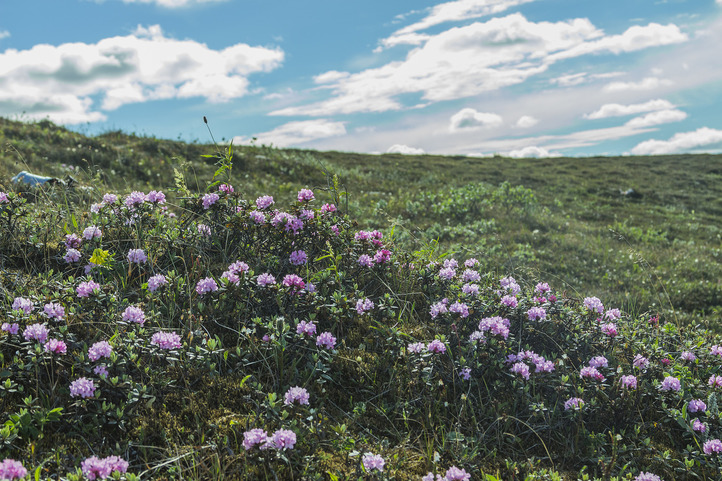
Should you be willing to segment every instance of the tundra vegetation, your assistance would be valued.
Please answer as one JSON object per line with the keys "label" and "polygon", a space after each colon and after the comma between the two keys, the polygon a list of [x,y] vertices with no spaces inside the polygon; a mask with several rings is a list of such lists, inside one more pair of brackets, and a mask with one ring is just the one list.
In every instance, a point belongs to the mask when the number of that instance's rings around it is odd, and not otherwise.
{"label": "tundra vegetation", "polygon": [[[594,480],[719,479],[722,429],[717,396],[722,389],[720,235],[722,159],[718,156],[576,159],[521,159],[349,154],[176,142],[112,132],[90,138],[46,122],[26,123],[0,119],[0,322],[0,479],[195,479]],[[9,182],[21,170],[74,181],[33,187]],[[620,194],[631,187],[641,198]]]}

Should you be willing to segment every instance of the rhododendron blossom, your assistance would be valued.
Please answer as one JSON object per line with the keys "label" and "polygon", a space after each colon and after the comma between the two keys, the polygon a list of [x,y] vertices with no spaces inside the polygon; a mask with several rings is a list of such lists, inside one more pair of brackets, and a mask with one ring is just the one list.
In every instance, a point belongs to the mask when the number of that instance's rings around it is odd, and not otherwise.
{"label": "rhododendron blossom", "polygon": [[284,405],[291,405],[295,403],[302,405],[309,405],[309,394],[307,390],[302,387],[296,386],[288,389],[284,396]]}
{"label": "rhododendron blossom", "polygon": [[374,470],[381,472],[383,472],[384,467],[385,463],[384,459],[379,455],[370,453],[366,453],[362,458],[362,463],[367,472]]}
{"label": "rhododendron blossom", "polygon": [[177,333],[173,332],[167,332],[162,331],[154,333],[151,339],[151,344],[157,346],[161,349],[168,350],[179,348],[181,347],[181,338]]}

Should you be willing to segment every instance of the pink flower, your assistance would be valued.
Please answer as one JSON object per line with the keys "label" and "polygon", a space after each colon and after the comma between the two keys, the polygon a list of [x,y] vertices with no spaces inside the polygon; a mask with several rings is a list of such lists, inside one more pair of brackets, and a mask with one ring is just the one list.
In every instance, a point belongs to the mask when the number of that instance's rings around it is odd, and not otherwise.
{"label": "pink flower", "polygon": [[391,257],[391,253],[389,250],[385,249],[379,249],[374,256],[374,262],[378,264],[383,264],[387,263],[390,259]]}
{"label": "pink flower", "polygon": [[471,474],[467,473],[464,469],[461,469],[455,466],[451,466],[446,472],[444,477],[444,481],[469,481],[471,478]]}
{"label": "pink flower", "polygon": [[256,199],[256,204],[257,208],[262,210],[267,208],[274,204],[274,200],[272,196],[261,196]]}
{"label": "pink flower", "polygon": [[529,319],[529,320],[533,321],[538,320],[542,320],[546,319],[546,311],[541,307],[536,306],[531,308],[527,311],[527,315]]}
{"label": "pink flower", "polygon": [[335,212],[337,209],[335,205],[333,204],[327,204],[329,203],[325,204],[321,207],[321,211],[323,214],[328,213]]}
{"label": "pink flower", "polygon": [[251,449],[255,446],[259,446],[260,449],[265,449],[266,446],[269,440],[268,435],[263,429],[257,428],[244,432],[244,439],[242,444],[247,451]]}
{"label": "pink flower", "polygon": [[107,368],[104,364],[100,364],[94,367],[93,371],[94,373],[102,378],[107,377],[109,373],[108,372]]}
{"label": "pink flower", "polygon": [[618,333],[616,325],[613,323],[606,323],[608,324],[603,324],[600,328],[602,332],[606,335],[610,337],[615,337]]}
{"label": "pink flower", "polygon": [[698,419],[695,418],[692,425],[692,429],[695,431],[700,432],[706,432],[707,430],[707,426]]}
{"label": "pink flower", "polygon": [[316,346],[323,347],[330,350],[335,347],[336,339],[330,332],[323,332],[318,336],[316,342]]}
{"label": "pink flower", "polygon": [[637,368],[642,370],[646,369],[649,365],[649,361],[646,357],[642,356],[639,354],[637,354],[633,362],[633,366]]}
{"label": "pink flower", "polygon": [[718,345],[713,345],[710,349],[710,351],[712,355],[716,355],[722,357],[722,347]]}
{"label": "pink flower", "polygon": [[84,377],[81,377],[71,383],[70,388],[70,393],[71,397],[77,397],[88,398],[93,397],[96,388],[92,380],[90,380]]}
{"label": "pink flower", "polygon": [[375,470],[382,472],[384,467],[385,463],[384,459],[379,455],[374,454],[370,453],[366,453],[362,458],[362,462],[365,469],[368,472]]}
{"label": "pink flower", "polygon": [[157,191],[153,190],[148,193],[146,197],[146,201],[153,203],[159,204],[163,204],[166,202],[166,198],[164,193],[160,191]]}
{"label": "pink flower", "polygon": [[687,411],[691,413],[698,412],[702,412],[706,411],[707,407],[705,403],[701,400],[697,399],[693,399],[689,401]]}
{"label": "pink flower", "polygon": [[624,388],[631,389],[637,389],[637,380],[636,376],[632,375],[623,375],[620,379],[622,387]]}
{"label": "pink flower", "polygon": [[153,276],[148,279],[148,290],[151,292],[155,292],[159,288],[167,284],[167,279],[163,274],[158,274]]}
{"label": "pink flower", "polygon": [[302,335],[306,335],[310,337],[316,334],[316,326],[313,322],[301,321],[297,326],[297,334]]}
{"label": "pink flower", "polygon": [[696,355],[692,352],[688,351],[681,352],[680,359],[691,362],[697,359]]}
{"label": "pink flower", "polygon": [[296,402],[301,405],[309,405],[309,395],[308,391],[304,388],[297,386],[288,389],[284,396],[284,405],[291,405]]}
{"label": "pink flower", "polygon": [[274,448],[279,449],[292,449],[295,445],[297,440],[296,435],[293,431],[284,429],[280,429],[273,433],[270,442]]}
{"label": "pink flower", "polygon": [[137,206],[141,205],[145,202],[146,198],[145,194],[143,192],[135,191],[125,197],[124,202],[125,206],[132,210],[134,210]]}
{"label": "pink flower", "polygon": [[180,337],[177,333],[173,332],[165,332],[162,331],[154,333],[151,339],[151,344],[158,346],[160,349],[169,350],[179,348],[181,347]]}
{"label": "pink flower", "polygon": [[95,342],[88,350],[88,355],[91,361],[96,361],[101,358],[109,358],[113,350],[111,345],[106,341]]}
{"label": "pink flower", "polygon": [[90,226],[83,230],[83,238],[86,240],[91,240],[95,238],[99,238],[102,237],[102,232],[98,227],[94,226]]}
{"label": "pink flower", "polygon": [[[23,479],[27,474],[27,469],[23,467],[21,462],[6,457],[0,464],[0,479],[5,480]],[[0,191],[0,202],[4,202],[3,197],[4,193]],[[5,195],[5,202],[7,201],[7,197]]]}
{"label": "pink flower", "polygon": [[142,249],[133,249],[128,252],[127,258],[130,263],[142,264],[147,261],[147,257]]}
{"label": "pink flower", "polygon": [[298,202],[302,202],[314,200],[314,195],[312,191],[308,189],[301,189],[298,193]]}
{"label": "pink flower", "polygon": [[681,388],[681,384],[678,378],[670,376],[666,376],[660,386],[660,390],[664,391],[668,391],[672,390],[678,392]]}
{"label": "pink flower", "polygon": [[705,442],[703,446],[703,450],[705,454],[719,453],[722,452],[722,442],[718,439],[712,439]]}
{"label": "pink flower", "polygon": [[128,466],[128,462],[116,456],[111,456],[101,459],[95,456],[92,456],[81,462],[81,468],[84,475],[88,480],[105,479],[111,476],[113,472],[126,473]]}
{"label": "pink flower", "polygon": [[44,305],[44,312],[47,317],[56,319],[57,320],[61,320],[65,316],[65,312],[64,307],[60,304],[52,302]]}
{"label": "pink flower", "polygon": [[589,361],[588,365],[595,368],[606,367],[608,367],[608,360],[603,356],[596,356]]}
{"label": "pink flower", "polygon": [[513,296],[505,295],[501,300],[501,304],[507,307],[514,308],[518,307],[518,300]]}
{"label": "pink flower", "polygon": [[7,332],[16,336],[19,330],[19,324],[17,323],[10,323],[4,322],[1,327],[0,330]]}
{"label": "pink flower", "polygon": [[469,316],[469,311],[468,306],[464,303],[456,302],[453,304],[448,308],[449,312],[455,313],[460,315],[460,317],[465,318]]}
{"label": "pink flower", "polygon": [[462,292],[465,294],[470,295],[475,297],[479,295],[479,285],[475,284],[467,283],[462,286]]}
{"label": "pink flower", "polygon": [[67,347],[65,343],[61,340],[53,339],[49,339],[44,345],[44,350],[47,352],[57,354],[67,354]]}
{"label": "pink flower", "polygon": [[511,367],[511,372],[514,373],[518,374],[524,378],[524,379],[528,380],[530,376],[530,372],[529,367],[528,365],[522,362],[517,362]]}
{"label": "pink flower", "polygon": [[305,287],[305,283],[300,276],[294,274],[290,274],[285,276],[282,282],[283,286],[292,288],[294,291],[301,290]]}
{"label": "pink flower", "polygon": [[219,191],[226,193],[232,193],[234,192],[234,188],[230,185],[226,184],[221,184],[219,187]]}
{"label": "pink flower", "polygon": [[586,297],[584,300],[584,307],[590,311],[595,311],[599,314],[602,314],[604,310],[604,307],[600,300],[596,297]]}
{"label": "pink flower", "polygon": [[132,306],[128,306],[122,314],[122,320],[128,322],[134,322],[138,324],[143,325],[145,321],[145,315],[142,309],[138,307]]}
{"label": "pink flower", "polygon": [[462,281],[465,282],[477,282],[481,280],[481,276],[480,275],[477,271],[471,269],[467,269],[463,272],[462,277]]}
{"label": "pink flower", "polygon": [[587,366],[587,367],[582,368],[580,373],[581,377],[587,377],[592,378],[598,381],[604,381],[605,379],[603,375],[594,367]]}
{"label": "pink flower", "polygon": [[564,404],[565,410],[576,409],[581,409],[584,403],[584,401],[580,398],[576,397],[572,397],[567,400]]}
{"label": "pink flower", "polygon": [[420,353],[427,348],[423,342],[415,342],[417,343],[412,343],[407,346],[407,350],[412,353]]}
{"label": "pink flower", "polygon": [[444,353],[446,352],[446,348],[445,344],[441,341],[437,339],[432,341],[431,341],[427,347],[428,351],[432,352],[433,353]]}
{"label": "pink flower", "polygon": [[634,479],[633,481],[662,481],[660,477],[654,474],[646,472],[640,472]]}
{"label": "pink flower", "polygon": [[256,224],[261,225],[259,224],[264,224],[266,222],[266,218],[264,214],[263,213],[256,210],[250,212],[249,216],[254,222]]}
{"label": "pink flower", "polygon": [[434,304],[433,304],[430,309],[430,314],[433,320],[435,318],[440,314],[442,314],[448,312],[447,308],[446,303],[442,302],[438,302]]}
{"label": "pink flower", "polygon": [[456,274],[456,272],[454,268],[450,267],[445,267],[440,270],[438,274],[440,278],[448,280],[451,280]]}
{"label": "pink flower", "polygon": [[195,291],[201,296],[207,293],[216,291],[218,290],[218,286],[215,280],[211,276],[198,281]]}
{"label": "pink flower", "polygon": [[373,261],[371,257],[369,255],[363,254],[359,257],[358,262],[358,264],[365,267],[370,267],[373,265]]}
{"label": "pink flower", "polygon": [[219,199],[220,198],[218,194],[216,193],[208,193],[203,196],[202,201],[203,206],[205,210],[209,209],[211,205],[215,204]]}
{"label": "pink flower", "polygon": [[365,299],[359,299],[356,304],[356,310],[359,315],[361,315],[375,307],[374,303],[369,299],[367,298],[363,298]]}
{"label": "pink flower", "polygon": [[24,331],[23,336],[25,340],[35,340],[43,344],[47,339],[49,332],[45,324],[38,324],[40,323],[27,326]]}
{"label": "pink flower", "polygon": [[709,378],[708,382],[709,386],[714,388],[715,387],[722,387],[722,376],[718,375],[713,375]]}
{"label": "pink flower", "polygon": [[296,250],[291,253],[289,257],[290,263],[294,265],[304,265],[307,261],[307,257],[306,253],[302,250]]}
{"label": "pink flower", "polygon": [[81,259],[81,254],[78,250],[70,248],[72,249],[68,249],[66,253],[63,257],[63,258],[66,263],[72,263],[77,262]]}
{"label": "pink flower", "polygon": [[479,261],[475,258],[468,258],[464,263],[465,267],[472,268],[479,264]]}
{"label": "pink flower", "polygon": [[258,276],[257,281],[258,285],[262,287],[267,287],[267,286],[276,284],[276,281],[274,277],[269,273],[265,273]]}
{"label": "pink flower", "polygon": [[30,314],[34,309],[32,301],[22,297],[16,297],[13,302],[12,309],[16,311],[21,311],[26,314]]}

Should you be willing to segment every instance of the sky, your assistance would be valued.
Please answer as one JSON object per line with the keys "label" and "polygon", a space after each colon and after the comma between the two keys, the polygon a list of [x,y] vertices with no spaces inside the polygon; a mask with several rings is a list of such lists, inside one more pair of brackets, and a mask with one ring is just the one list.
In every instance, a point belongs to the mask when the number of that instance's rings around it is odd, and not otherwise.
{"label": "sky", "polygon": [[46,119],[89,135],[117,130],[153,137],[210,143],[204,115],[217,142],[353,152],[526,157],[649,155],[722,151],[722,0],[334,0],[0,0],[0,116],[27,121]]}

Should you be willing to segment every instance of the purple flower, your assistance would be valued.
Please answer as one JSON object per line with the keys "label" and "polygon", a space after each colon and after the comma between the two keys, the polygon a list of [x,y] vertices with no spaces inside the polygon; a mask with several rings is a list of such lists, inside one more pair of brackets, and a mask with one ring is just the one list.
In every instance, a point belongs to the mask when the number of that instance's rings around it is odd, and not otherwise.
{"label": "purple flower", "polygon": [[93,225],[88,227],[84,230],[82,235],[85,240],[91,240],[95,238],[99,238],[102,237],[102,231],[97,227]]}
{"label": "purple flower", "polygon": [[468,307],[465,303],[456,302],[453,304],[448,308],[449,312],[450,312],[458,314],[463,318],[465,318],[469,316],[469,312]]}
{"label": "purple flower", "polygon": [[565,410],[576,409],[581,409],[584,403],[584,401],[580,398],[576,397],[572,397],[565,401],[564,406]]}
{"label": "purple flower", "polygon": [[257,208],[262,210],[267,208],[274,204],[274,200],[272,196],[261,196],[256,199],[256,204]]}
{"label": "purple flower", "polygon": [[705,442],[703,446],[703,450],[705,454],[719,453],[722,452],[722,442],[718,439],[712,439]]}
{"label": "purple flower", "polygon": [[316,345],[330,350],[335,347],[336,339],[330,332],[324,332],[317,336]]}
{"label": "purple flower", "polygon": [[118,199],[117,195],[109,193],[107,193],[103,195],[103,202],[107,205],[114,204]]}
{"label": "purple flower", "polygon": [[72,249],[68,249],[66,253],[63,257],[63,258],[66,263],[72,263],[77,262],[81,259],[81,254],[78,250],[70,248]]}
{"label": "purple flower", "polygon": [[455,466],[451,466],[446,472],[444,477],[444,481],[469,481],[471,478],[471,474],[467,473],[464,469],[461,469]]}
{"label": "purple flower", "polygon": [[207,277],[197,282],[196,289],[195,289],[199,296],[204,294],[218,290],[218,286],[215,280],[211,277]]}
{"label": "purple flower", "polygon": [[670,376],[668,376],[661,382],[660,390],[664,391],[668,391],[672,390],[676,392],[680,391],[681,387],[681,384],[678,378]]}
{"label": "purple flower", "polygon": [[471,374],[471,368],[467,367],[464,367],[459,373],[460,377],[465,380],[470,380]]}
{"label": "purple flower", "polygon": [[471,269],[467,269],[462,273],[462,278],[463,282],[477,282],[481,280],[481,276],[480,275],[477,271]]}
{"label": "purple flower", "polygon": [[296,250],[291,253],[289,257],[290,263],[294,265],[301,265],[306,264],[307,260],[307,254],[302,250]]}
{"label": "purple flower", "polygon": [[718,345],[713,345],[710,349],[710,351],[712,355],[716,355],[722,357],[722,347]]}
{"label": "purple flower", "polygon": [[7,193],[3,192],[0,191],[0,203],[5,203],[9,202],[9,199]]}
{"label": "purple flower", "polygon": [[433,320],[435,318],[440,314],[442,314],[448,312],[448,309],[446,303],[442,301],[441,301],[432,305],[430,309],[430,314]]}
{"label": "purple flower", "polygon": [[102,364],[100,364],[94,367],[93,371],[94,373],[102,378],[107,377],[109,373],[108,372],[106,365]]}
{"label": "purple flower", "polygon": [[209,209],[211,205],[215,204],[219,199],[219,195],[216,193],[208,193],[203,196],[202,201],[203,206],[205,210]]}
{"label": "purple flower", "polygon": [[390,259],[391,257],[391,253],[389,250],[385,249],[379,249],[374,256],[374,262],[378,264],[383,264],[387,263]]}
{"label": "purple flower", "polygon": [[691,362],[696,360],[697,359],[696,355],[692,352],[688,351],[681,352],[680,359]]}
{"label": "purple flower", "polygon": [[302,335],[306,335],[310,337],[316,334],[316,326],[313,322],[301,321],[297,326],[297,334]]}
{"label": "purple flower", "polygon": [[649,365],[649,361],[646,357],[642,356],[639,354],[637,354],[633,362],[633,366],[637,368],[642,370],[646,369]]}
{"label": "purple flower", "polygon": [[606,367],[608,367],[608,360],[603,356],[596,356],[589,361],[588,365],[595,368]]}
{"label": "purple flower", "polygon": [[126,473],[128,466],[128,462],[116,456],[110,456],[102,459],[92,456],[81,462],[81,468],[84,475],[88,480],[107,479],[113,472]]}
{"label": "purple flower", "polygon": [[373,470],[376,470],[382,473],[385,463],[384,459],[379,455],[370,453],[365,453],[362,458],[362,463],[366,471],[369,472]]}
{"label": "purple flower", "polygon": [[142,249],[133,249],[128,252],[127,258],[130,263],[142,264],[147,261],[147,257]]}
{"label": "purple flower", "polygon": [[501,304],[507,307],[512,308],[516,308],[518,305],[518,300],[513,296],[505,295],[501,300]]}
{"label": "purple flower", "polygon": [[242,444],[247,451],[251,449],[255,446],[259,446],[260,449],[265,449],[267,444],[269,440],[268,435],[265,430],[259,428],[255,428],[248,431],[244,432],[244,439]]}
{"label": "purple flower", "polygon": [[219,187],[219,191],[226,193],[232,193],[234,192],[234,188],[230,185],[226,184],[221,184]]}
{"label": "purple flower", "polygon": [[269,273],[265,273],[258,276],[257,281],[258,285],[262,287],[267,287],[267,286],[276,284],[276,281],[274,277]]}
{"label": "purple flower", "polygon": [[479,286],[476,284],[467,283],[462,286],[462,292],[465,294],[470,295],[475,297],[479,295]]}
{"label": "purple flower", "polygon": [[158,346],[160,349],[169,350],[181,347],[180,337],[177,333],[173,332],[165,332],[161,331],[154,334],[151,339],[151,344]]}
{"label": "purple flower", "polygon": [[96,361],[101,358],[105,357],[106,358],[110,357],[113,349],[111,345],[106,341],[95,342],[88,350],[88,355],[91,361]]}
{"label": "purple flower", "polygon": [[274,448],[279,449],[293,449],[294,445],[295,445],[297,440],[296,435],[293,431],[284,429],[280,429],[274,432],[270,441]]}
{"label": "purple flower", "polygon": [[714,388],[715,387],[722,387],[722,376],[718,375],[713,375],[709,378],[708,382],[709,386]]}
{"label": "purple flower", "polygon": [[356,310],[359,315],[361,315],[375,307],[374,303],[369,299],[367,298],[363,298],[365,299],[359,299],[356,304]]}
{"label": "purple flower", "polygon": [[517,294],[522,290],[514,278],[509,276],[501,279],[500,282],[501,287],[507,290],[509,290],[515,295]]}
{"label": "purple flower", "polygon": [[132,210],[136,207],[143,204],[145,201],[146,197],[144,193],[139,191],[135,191],[125,197],[124,202],[125,206]]}
{"label": "purple flower", "polygon": [[544,320],[546,317],[546,311],[541,307],[536,306],[531,308],[527,311],[527,315],[529,319],[533,321],[538,320]]}
{"label": "purple flower", "polygon": [[637,389],[637,380],[636,376],[632,375],[623,375],[620,379],[622,387],[624,388],[631,389]]}
{"label": "purple flower", "polygon": [[369,255],[363,254],[358,258],[358,264],[365,267],[371,267],[373,264],[373,260]]}
{"label": "purple flower", "polygon": [[65,312],[64,307],[60,304],[52,302],[44,305],[44,312],[47,317],[56,319],[57,320],[61,320],[65,316]]}
{"label": "purple flower", "polygon": [[602,314],[604,310],[604,307],[601,301],[596,297],[586,297],[584,300],[584,307],[590,311],[595,311],[599,314]]}
{"label": "purple flower", "polygon": [[464,263],[465,267],[470,268],[472,268],[479,264],[479,261],[475,258],[468,258]]}
{"label": "purple flower", "polygon": [[697,412],[702,412],[706,411],[707,407],[705,403],[701,400],[697,399],[693,399],[689,401],[688,406],[688,412],[692,413]]}
{"label": "purple flower", "polygon": [[145,321],[145,315],[142,309],[138,307],[134,306],[128,306],[122,314],[122,320],[128,322],[134,322],[138,324],[143,325]]}
{"label": "purple flower", "polygon": [[321,208],[321,213],[325,214],[328,213],[335,212],[337,209],[335,205],[326,203]]}
{"label": "purple flower", "polygon": [[660,477],[654,474],[646,472],[640,472],[634,479],[634,481],[661,481]]}
{"label": "purple flower", "polygon": [[157,191],[153,190],[148,193],[146,197],[146,201],[153,203],[160,204],[164,204],[166,201],[166,197],[164,193],[160,191]]}
{"label": "purple flower", "polygon": [[488,318],[483,318],[480,322],[478,328],[481,333],[484,333],[488,331],[505,339],[507,339],[510,331],[509,330],[510,323],[508,319],[503,319],[498,316],[494,317]]}
{"label": "purple flower", "polygon": [[445,267],[440,270],[438,274],[440,278],[448,280],[451,280],[456,274],[456,272],[454,268],[450,267]]}
{"label": "purple flower", "polygon": [[6,322],[5,321],[0,328],[0,330],[7,332],[16,336],[19,330],[19,324],[17,323],[13,323],[11,324]]}
{"label": "purple flower", "polygon": [[619,309],[615,308],[614,309],[610,309],[605,312],[604,317],[605,319],[612,320],[612,321],[620,318],[621,316],[621,312]]}
{"label": "purple flower", "polygon": [[539,282],[535,287],[535,292],[542,295],[551,290],[551,289],[548,283],[544,282]]}
{"label": "purple flower", "polygon": [[26,314],[30,314],[34,309],[32,301],[22,297],[16,297],[13,302],[12,309],[18,311],[22,311]]}
{"label": "purple flower", "polygon": [[312,191],[308,189],[301,189],[298,193],[298,202],[301,202],[314,200],[314,195]]}
{"label": "purple flower", "polygon": [[304,388],[297,386],[288,389],[284,396],[284,405],[291,405],[295,402],[301,405],[309,405],[309,395],[308,391]]}
{"label": "purple flower", "polygon": [[417,343],[412,343],[407,346],[407,350],[412,353],[420,353],[426,349],[426,345],[422,342],[415,342]]}
{"label": "purple flower", "polygon": [[71,249],[77,249],[81,246],[82,242],[82,239],[74,233],[65,236],[65,244],[66,248]]}
{"label": "purple flower", "polygon": [[588,366],[581,369],[580,373],[581,377],[585,377],[592,378],[598,381],[604,381],[605,377],[594,367]]}
{"label": "purple flower", "polygon": [[283,286],[292,288],[294,291],[301,290],[305,287],[305,283],[300,276],[294,274],[290,274],[285,276],[282,282]]}
{"label": "purple flower", "polygon": [[163,274],[158,274],[153,276],[148,279],[148,288],[150,292],[155,292],[159,288],[167,284],[167,279]]}
{"label": "purple flower", "polygon": [[[6,480],[23,479],[27,474],[27,469],[23,467],[21,462],[6,457],[0,464],[0,479]],[[4,202],[3,197],[4,193],[0,191],[0,202]],[[7,201],[7,197],[5,195],[5,201]]]}
{"label": "purple flower", "polygon": [[259,224],[264,224],[266,222],[266,218],[264,214],[259,211],[255,210],[250,212],[249,216],[254,222],[256,224],[261,225]]}
{"label": "purple flower", "polygon": [[26,327],[23,333],[24,340],[35,340],[43,344],[47,339],[49,332],[45,324],[41,324],[33,324]]}
{"label": "purple flower", "polygon": [[446,348],[445,344],[441,341],[437,339],[435,339],[428,344],[427,349],[429,352],[436,353],[444,353],[446,352]]}
{"label": "purple flower", "polygon": [[601,325],[600,329],[601,329],[602,333],[610,337],[614,337],[618,335],[617,326],[613,323],[608,323]]}
{"label": "purple flower", "polygon": [[314,219],[315,215],[314,211],[312,210],[306,209],[302,209],[300,215],[301,218],[305,220],[310,220]]}
{"label": "purple flower", "polygon": [[70,393],[71,397],[77,397],[88,398],[93,397],[96,388],[92,380],[90,380],[84,377],[82,377],[70,383]]}
{"label": "purple flower", "polygon": [[49,339],[44,345],[44,349],[46,352],[58,354],[67,354],[67,347],[65,343],[61,340],[53,339]]}
{"label": "purple flower", "polygon": [[529,367],[528,365],[522,362],[517,362],[511,367],[511,372],[514,373],[518,374],[524,378],[524,379],[528,380],[530,376],[530,372]]}
{"label": "purple flower", "polygon": [[700,432],[706,432],[707,430],[707,426],[706,424],[701,422],[700,420],[695,418],[692,425],[692,429],[695,431]]}
{"label": "purple flower", "polygon": [[198,224],[197,225],[197,230],[200,235],[208,237],[211,236],[211,229],[208,225],[200,223]]}

